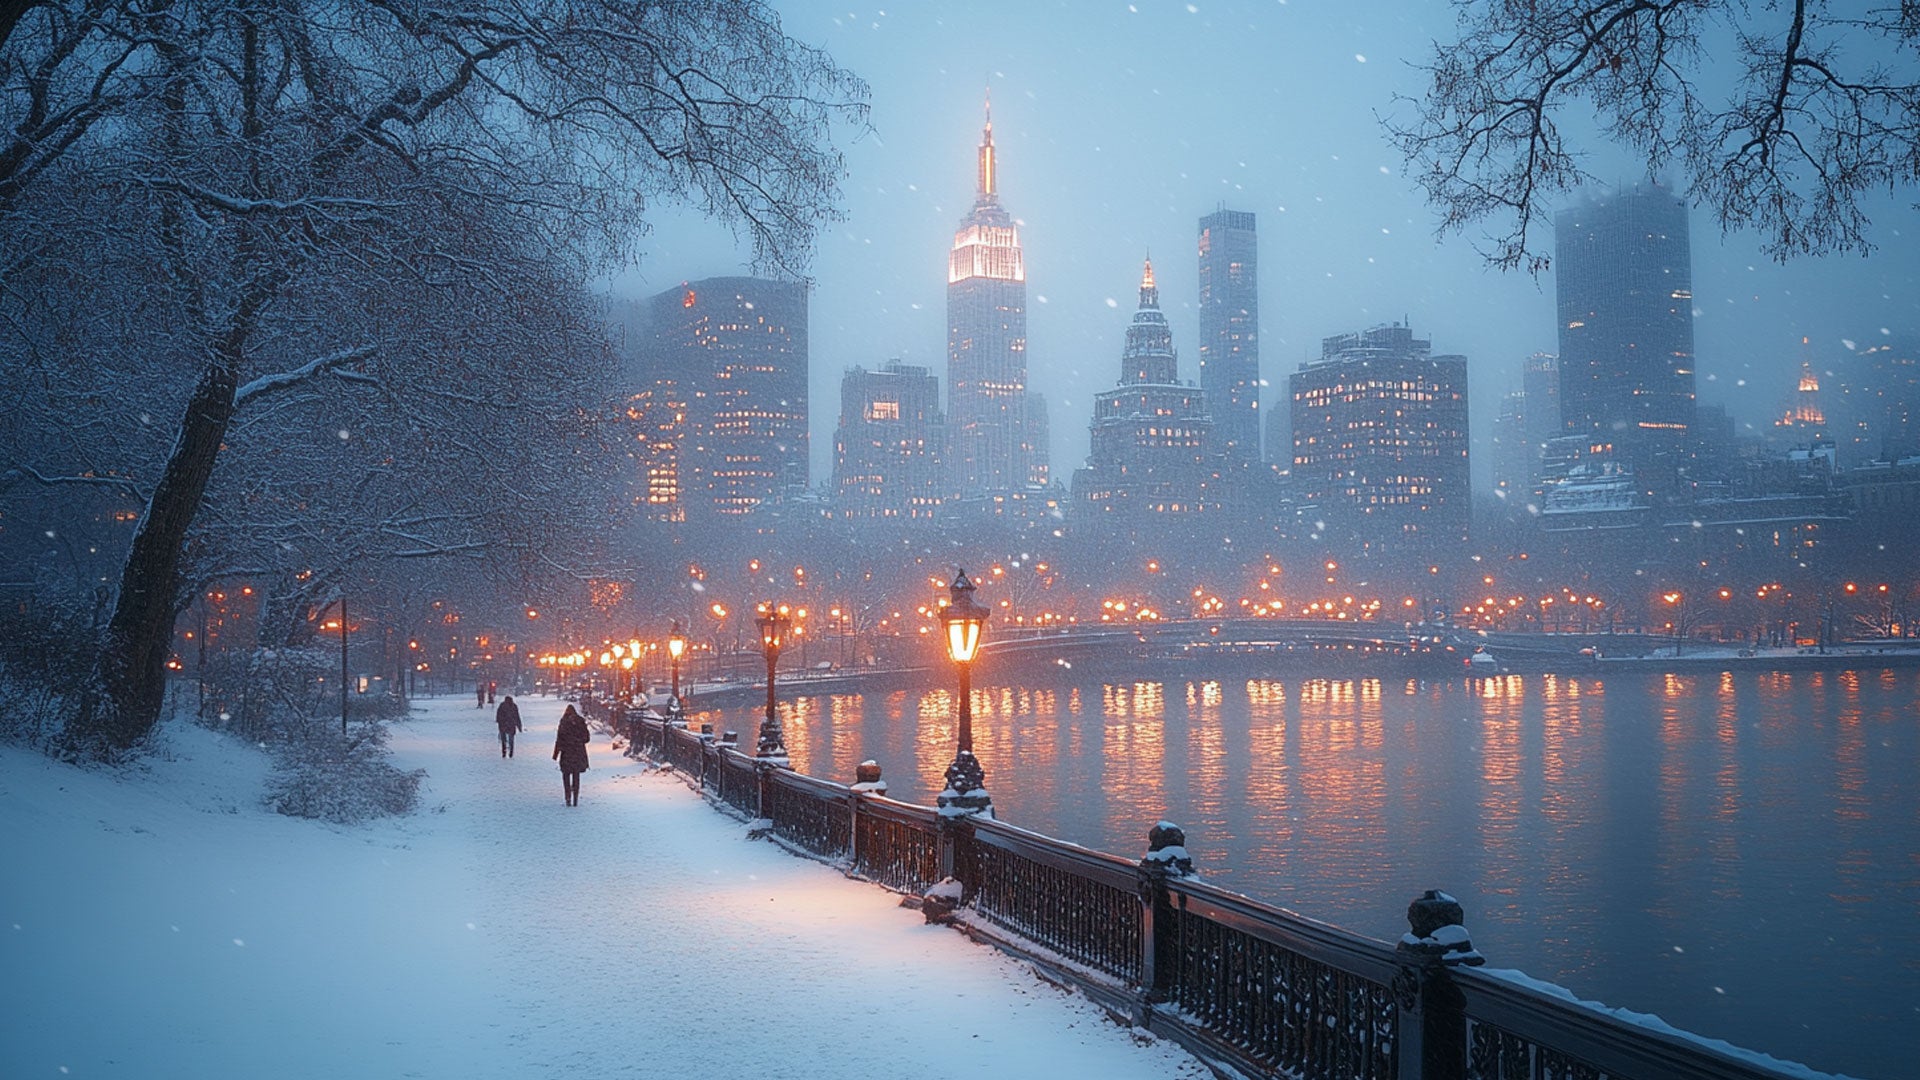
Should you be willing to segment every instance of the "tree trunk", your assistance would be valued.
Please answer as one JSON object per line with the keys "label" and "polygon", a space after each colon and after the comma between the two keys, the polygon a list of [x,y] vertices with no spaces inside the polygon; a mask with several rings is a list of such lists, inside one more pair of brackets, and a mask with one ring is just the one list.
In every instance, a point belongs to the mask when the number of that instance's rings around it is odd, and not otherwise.
{"label": "tree trunk", "polygon": [[[222,356],[203,375],[188,404],[178,440],[132,542],[99,661],[100,684],[107,698],[84,709],[75,722],[81,740],[97,740],[112,749],[126,749],[146,735],[158,720],[165,693],[165,664],[170,651],[178,597],[183,542],[200,507],[234,410],[238,365],[231,356]],[[237,344],[237,334],[221,344],[229,348]]]}

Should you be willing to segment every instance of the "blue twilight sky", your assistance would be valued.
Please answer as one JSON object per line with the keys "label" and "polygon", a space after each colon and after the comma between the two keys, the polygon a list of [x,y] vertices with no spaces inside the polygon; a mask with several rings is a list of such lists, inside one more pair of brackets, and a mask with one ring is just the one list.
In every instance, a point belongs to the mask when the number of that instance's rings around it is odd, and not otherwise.
{"label": "blue twilight sky", "polygon": [[[1263,405],[1283,405],[1285,379],[1328,335],[1404,318],[1439,351],[1469,356],[1476,486],[1487,484],[1486,438],[1501,395],[1517,386],[1523,357],[1556,348],[1552,277],[1486,270],[1468,236],[1436,240],[1433,216],[1386,141],[1378,119],[1424,86],[1413,66],[1452,31],[1452,6],[1434,0],[1257,0],[1185,3],[1004,0],[859,8],[780,0],[787,33],[826,50],[872,86],[872,132],[840,134],[848,165],[844,220],[825,231],[811,267],[811,421],[814,482],[827,480],[842,371],[896,357],[945,372],[945,250],[972,197],[983,93],[991,87],[1003,204],[1022,222],[1029,290],[1029,384],[1050,400],[1054,473],[1064,480],[1085,459],[1092,394],[1113,384],[1144,254],[1150,249],[1186,380],[1196,379],[1196,219],[1220,205],[1258,213]],[[1740,424],[1763,424],[1790,393],[1807,335],[1815,364],[1831,363],[1846,345],[1920,329],[1920,217],[1909,199],[1885,198],[1874,207],[1876,254],[1772,264],[1749,235],[1724,238],[1698,210],[1692,228],[1700,398],[1728,406]],[[689,213],[661,209],[639,265],[613,281],[615,294],[640,298],[692,278],[742,272],[744,256],[729,234]],[[1592,172],[1631,183],[1639,174],[1629,158],[1590,140]]]}

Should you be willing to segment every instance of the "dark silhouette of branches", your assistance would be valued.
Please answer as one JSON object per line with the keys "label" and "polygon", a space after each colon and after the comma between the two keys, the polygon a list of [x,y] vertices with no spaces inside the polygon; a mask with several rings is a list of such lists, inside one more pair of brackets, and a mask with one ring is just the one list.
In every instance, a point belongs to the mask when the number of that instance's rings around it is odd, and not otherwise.
{"label": "dark silhouette of branches", "polygon": [[1775,259],[1873,249],[1862,198],[1920,182],[1920,3],[1910,0],[1861,14],[1838,14],[1820,0],[1753,6],[1734,0],[1460,0],[1458,40],[1434,45],[1424,97],[1399,99],[1403,110],[1385,125],[1439,214],[1442,233],[1487,226],[1483,255],[1496,266],[1540,272],[1549,261],[1533,237],[1557,198],[1595,180],[1560,124],[1567,110],[1587,105],[1606,137],[1641,154],[1650,174],[1678,166],[1686,172],[1688,197],[1711,211],[1724,231],[1755,230]]}

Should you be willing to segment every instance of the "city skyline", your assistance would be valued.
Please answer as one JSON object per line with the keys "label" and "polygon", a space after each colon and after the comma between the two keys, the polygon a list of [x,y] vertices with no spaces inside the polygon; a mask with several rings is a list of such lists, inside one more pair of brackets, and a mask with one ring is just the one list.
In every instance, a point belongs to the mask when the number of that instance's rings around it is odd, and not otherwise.
{"label": "city skyline", "polygon": [[[827,13],[790,4],[784,13],[790,33],[823,43],[874,86],[873,132],[851,141],[845,222],[826,233],[814,264],[815,399],[832,401],[841,368],[898,358],[946,374],[942,282],[926,268],[968,203],[982,83],[992,85],[1003,182],[1018,198],[1026,261],[1035,283],[1029,309],[1030,383],[1051,405],[1052,461],[1062,475],[1081,459],[1094,390],[1107,384],[1106,365],[1121,346],[1128,297],[1114,287],[1151,248],[1179,349],[1199,356],[1194,221],[1222,204],[1259,214],[1264,271],[1260,283],[1264,427],[1280,381],[1330,333],[1409,319],[1472,357],[1476,491],[1488,490],[1485,435],[1525,356],[1556,350],[1553,278],[1487,271],[1467,237],[1434,243],[1434,219],[1378,130],[1377,115],[1420,84],[1408,65],[1445,26],[1388,10],[1327,16],[1310,8],[1215,4],[1073,20],[1075,46],[1056,50],[1065,13],[989,2],[967,12],[963,24],[995,27],[961,59],[951,48],[954,12]],[[1693,224],[1701,401],[1728,406],[1741,428],[1764,428],[1798,370],[1800,337],[1811,336],[1821,374],[1847,353],[1842,338],[1865,349],[1908,330],[1920,256],[1899,244],[1918,225],[1912,209],[1887,199],[1875,215],[1882,250],[1871,258],[1769,263],[1749,236],[1723,240],[1703,214]],[[738,272],[744,261],[726,233],[661,210],[639,267],[610,283],[617,295],[644,295],[688,277]],[[1170,56],[1213,50],[1207,81],[1184,82],[1149,64],[1104,62],[1146,39]],[[1595,172],[1631,185],[1640,171],[1604,146],[1595,146]],[[814,417],[815,476],[827,475],[832,418]],[[1221,94],[1272,111],[1271,120],[1216,116]],[[1255,62],[1280,48],[1288,63]]]}

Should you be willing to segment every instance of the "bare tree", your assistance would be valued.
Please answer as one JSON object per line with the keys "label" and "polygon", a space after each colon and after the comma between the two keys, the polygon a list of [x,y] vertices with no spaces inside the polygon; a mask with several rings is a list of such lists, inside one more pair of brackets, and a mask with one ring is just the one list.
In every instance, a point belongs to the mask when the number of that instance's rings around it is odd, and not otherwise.
{"label": "bare tree", "polygon": [[1678,165],[1688,175],[1688,197],[1711,210],[1724,231],[1756,229],[1774,258],[1872,250],[1862,197],[1913,185],[1920,170],[1920,2],[1897,0],[1867,11],[1810,0],[1752,5],[1739,0],[1457,0],[1459,37],[1434,47],[1425,97],[1400,100],[1412,117],[1389,119],[1385,126],[1439,213],[1443,233],[1487,223],[1485,258],[1503,268],[1546,269],[1550,258],[1531,238],[1556,197],[1595,180],[1561,125],[1568,110],[1586,107],[1607,137],[1643,156],[1650,174]]}
{"label": "bare tree", "polygon": [[[578,283],[631,255],[649,199],[686,199],[743,232],[763,268],[798,271],[820,222],[833,216],[842,164],[829,139],[832,122],[863,119],[865,87],[819,52],[788,39],[766,7],[751,0],[622,5],[576,0],[466,3],[428,8],[385,0],[342,6],[287,0],[181,0],[155,5],[69,0],[28,9],[0,53],[0,217],[0,310],[14,373],[53,373],[68,357],[42,331],[68,327],[92,347],[111,341],[119,368],[159,371],[153,410],[166,437],[144,442],[145,459],[63,470],[37,467],[32,446],[6,465],[9,478],[42,486],[112,483],[144,498],[103,638],[96,682],[71,730],[105,748],[131,746],[157,719],[172,625],[181,600],[183,554],[245,417],[323,388],[411,402],[393,358],[511,376],[514,366],[543,359],[434,337],[391,302],[396,293],[469,289],[464,303],[437,306],[450,319],[486,320],[474,297],[524,305],[562,279]],[[134,318],[106,327],[44,286],[62,279],[107,281]],[[386,515],[388,540],[444,549],[462,543],[429,508]],[[482,440],[459,449],[468,459],[496,452]],[[393,457],[390,473],[402,477],[415,461]],[[36,428],[59,421],[43,406]]]}

